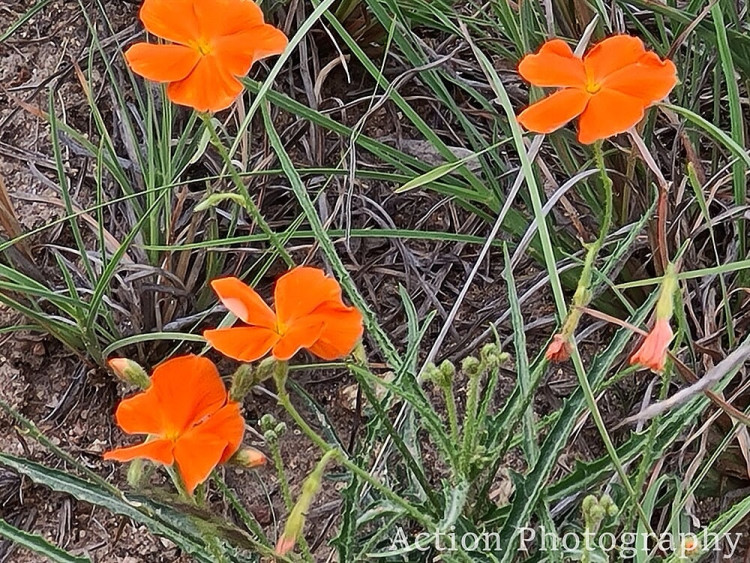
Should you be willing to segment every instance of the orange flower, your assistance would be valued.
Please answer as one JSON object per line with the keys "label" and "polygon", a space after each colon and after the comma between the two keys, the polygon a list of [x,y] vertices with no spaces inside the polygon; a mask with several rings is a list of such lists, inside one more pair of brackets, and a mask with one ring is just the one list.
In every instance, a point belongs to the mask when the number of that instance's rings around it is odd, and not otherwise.
{"label": "orange flower", "polygon": [[150,437],[142,444],[116,449],[104,454],[104,458],[125,462],[139,457],[167,465],[177,464],[177,468],[188,491],[192,493],[196,486],[206,480],[216,466],[228,460],[239,448],[244,432],[244,421],[238,403],[229,401],[226,389],[214,364],[208,359],[193,355],[175,357],[154,368],[150,388],[120,402],[116,412],[117,423],[127,434],[145,434]]}
{"label": "orange flower", "polygon": [[296,267],[279,278],[274,289],[275,313],[253,289],[234,277],[216,279],[210,283],[224,305],[243,322],[244,326],[204,331],[204,337],[216,349],[227,356],[242,361],[251,362],[263,357],[270,351],[277,360],[286,361],[303,347],[324,360],[332,360],[344,357],[351,353],[363,333],[362,316],[358,310],[343,303],[339,284],[319,269],[311,267]]}
{"label": "orange flower", "polygon": [[673,337],[673,333],[668,318],[657,319],[653,328],[646,337],[637,351],[630,357],[630,365],[639,364],[656,372],[658,372],[664,369],[668,347]]}
{"label": "orange flower", "polygon": [[137,43],[126,51],[125,58],[134,72],[150,80],[168,83],[167,95],[173,103],[192,107],[200,112],[225,110],[242,93],[243,87],[237,78],[245,75],[256,61],[269,56],[280,54],[287,47],[287,38],[281,31],[265,23],[261,9],[251,0],[145,0],[140,11],[140,17],[146,29],[152,34],[172,42],[168,44]]}
{"label": "orange flower", "polygon": [[557,362],[562,362],[567,361],[570,357],[570,344],[563,334],[555,334],[545,353],[545,357],[548,361]]}
{"label": "orange flower", "polygon": [[563,40],[555,39],[546,42],[537,53],[525,56],[517,68],[522,77],[535,86],[560,88],[556,92],[525,109],[518,117],[519,123],[529,130],[540,133],[551,133],[580,115],[578,138],[581,143],[587,144],[625,132],[641,120],[647,107],[665,98],[677,82],[676,67],[670,60],[661,60],[655,52],[646,51],[640,39],[626,35],[617,35],[608,38],[593,47],[581,60]]}

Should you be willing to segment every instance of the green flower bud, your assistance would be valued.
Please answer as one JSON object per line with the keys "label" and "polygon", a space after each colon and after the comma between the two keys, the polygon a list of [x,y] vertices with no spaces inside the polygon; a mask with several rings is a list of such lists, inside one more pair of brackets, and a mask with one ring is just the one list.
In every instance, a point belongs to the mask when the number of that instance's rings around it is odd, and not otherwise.
{"label": "green flower bud", "polygon": [[451,388],[455,373],[455,367],[449,360],[444,360],[439,367],[435,366],[433,363],[429,363],[425,368],[424,375],[425,379],[433,382],[438,387],[445,390]]}
{"label": "green flower bud", "polygon": [[274,374],[277,362],[275,358],[270,357],[261,361],[258,365],[254,373],[253,381],[253,385],[261,383],[271,378]]}
{"label": "green flower bud", "polygon": [[498,345],[494,343],[488,343],[483,346],[480,351],[480,357],[482,362],[489,368],[496,367],[498,364],[498,357],[501,351]]}
{"label": "green flower bud", "polygon": [[689,557],[694,555],[700,552],[701,548],[700,542],[698,537],[694,534],[686,534],[682,539],[678,550],[678,554],[683,558]]}
{"label": "green flower bud", "polygon": [[426,381],[430,381],[434,384],[439,386],[439,382],[441,378],[441,374],[435,364],[430,362],[425,367],[423,376]]}
{"label": "green flower bud", "polygon": [[472,356],[467,356],[462,362],[461,366],[464,373],[469,377],[476,377],[480,372],[482,366],[480,360]]}
{"label": "green flower bud", "polygon": [[288,363],[285,361],[275,361],[274,359],[273,364],[269,364],[269,369],[272,365],[271,373],[278,390],[280,391],[285,389],[286,382],[288,374]]}
{"label": "green flower bud", "polygon": [[589,521],[592,526],[597,524],[603,520],[606,516],[606,512],[601,506],[597,504],[590,509],[588,513],[589,517]]}
{"label": "green flower bud", "polygon": [[241,402],[254,385],[254,371],[251,364],[242,364],[237,368],[232,377],[232,381],[229,393],[229,400]]}
{"label": "green flower bud", "polygon": [[276,426],[277,426],[278,422],[272,414],[267,413],[262,416],[259,420],[259,425],[263,433],[269,430],[275,430]]}
{"label": "green flower bud", "polygon": [[241,206],[245,206],[245,201],[242,195],[234,193],[218,193],[216,194],[212,194],[205,198],[194,207],[194,212],[204,211],[213,208],[225,200],[231,200]]}
{"label": "green flower bud", "polygon": [[124,358],[112,358],[107,363],[110,368],[117,377],[128,384],[133,385],[143,390],[149,389],[151,383],[150,378],[144,369],[137,363],[131,360]]}
{"label": "green flower bud", "polygon": [[356,363],[363,366],[367,366],[369,362],[365,349],[361,340],[357,344],[352,352],[352,356]]}
{"label": "green flower bud", "polygon": [[278,422],[271,414],[265,414],[259,421],[264,438],[269,443],[277,443],[279,439],[287,430],[287,425],[283,422]]}
{"label": "green flower bud", "polygon": [[454,378],[456,373],[456,369],[454,364],[448,360],[445,360],[440,364],[439,369],[443,378],[448,382],[452,382]]}
{"label": "green flower bud", "polygon": [[143,476],[144,460],[140,458],[137,458],[130,462],[127,473],[127,481],[130,486],[135,489],[139,488],[141,480]]}
{"label": "green flower bud", "polygon": [[611,506],[616,506],[610,495],[609,495],[605,493],[600,497],[599,502],[599,503],[605,511],[609,510]]}
{"label": "green flower bud", "polygon": [[598,505],[598,501],[596,496],[592,495],[587,495],[584,499],[582,503],[582,511],[585,518],[593,507]]}

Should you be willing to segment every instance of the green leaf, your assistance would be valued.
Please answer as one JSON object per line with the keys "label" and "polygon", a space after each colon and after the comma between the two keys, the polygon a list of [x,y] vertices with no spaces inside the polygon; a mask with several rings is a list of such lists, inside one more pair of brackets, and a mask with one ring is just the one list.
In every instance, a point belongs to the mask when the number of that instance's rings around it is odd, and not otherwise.
{"label": "green leaf", "polygon": [[105,348],[102,353],[104,359],[115,350],[131,345],[143,342],[173,340],[183,342],[200,342],[205,343],[205,339],[200,335],[196,335],[187,333],[169,332],[155,332],[135,335],[117,340]]}
{"label": "green leaf", "polygon": [[[517,487],[515,496],[505,523],[500,531],[499,545],[504,546],[504,551],[497,554],[503,563],[509,563],[515,555],[518,540],[517,529],[529,521],[546,488],[547,482],[557,462],[559,454],[569,442],[570,435],[579,417],[586,407],[586,398],[580,386],[566,402],[562,412],[555,425],[550,430],[540,449],[538,461],[524,478],[523,484]],[[590,386],[596,389],[610,371],[613,365],[631,338],[631,330],[622,327],[616,334],[609,346],[594,359],[588,375]],[[655,291],[638,310],[631,323],[636,324],[641,323],[653,306],[657,295]]]}
{"label": "green leaf", "polygon": [[[745,147],[745,142],[743,112],[740,100],[740,92],[732,52],[728,41],[726,26],[723,15],[721,3],[714,3],[711,12],[714,22],[722,69],[726,83],[732,140],[740,146]],[[746,181],[745,176],[746,166],[741,162],[735,162],[732,167],[734,202],[737,206],[744,206],[746,202]],[[740,217],[737,221],[737,237],[740,256],[746,256],[745,220]]]}
{"label": "green leaf", "polygon": [[684,117],[689,121],[700,128],[716,141],[724,146],[736,157],[744,161],[745,165],[750,166],[750,155],[742,146],[737,143],[728,135],[718,127],[699,115],[685,108],[679,106],[668,104],[661,104],[666,108]]}
{"label": "green leaf", "polygon": [[90,563],[91,559],[87,557],[81,557],[75,556],[51,543],[41,536],[37,534],[30,533],[15,527],[4,520],[0,518],[0,536],[4,537],[24,548],[39,554],[56,563]]}
{"label": "green leaf", "polygon": [[411,180],[393,191],[396,193],[404,193],[432,183],[453,172],[469,162],[476,159],[482,154],[496,148],[508,140],[492,144],[479,152],[469,155],[454,162],[450,162],[440,165],[425,173]]}
{"label": "green leaf", "polygon": [[[261,547],[256,542],[236,528],[208,520],[202,515],[198,516],[188,512],[192,507],[186,505],[179,510],[138,495],[123,495],[119,498],[112,493],[91,482],[55,469],[50,468],[24,458],[0,453],[0,463],[27,477],[37,484],[46,486],[55,491],[70,495],[78,500],[102,507],[113,513],[125,516],[140,524],[145,525],[148,530],[157,535],[167,538],[197,560],[206,563],[215,563],[216,559],[203,537],[222,539],[231,534],[232,545],[244,544],[248,549]],[[243,561],[237,557],[236,548],[226,546],[222,554],[231,561]]]}

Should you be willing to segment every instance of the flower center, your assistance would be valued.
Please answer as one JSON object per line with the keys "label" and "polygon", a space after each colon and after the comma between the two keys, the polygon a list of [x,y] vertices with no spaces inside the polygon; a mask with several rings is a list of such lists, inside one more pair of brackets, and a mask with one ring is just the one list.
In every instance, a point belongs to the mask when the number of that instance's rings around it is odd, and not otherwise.
{"label": "flower center", "polygon": [[277,318],[276,325],[276,331],[280,336],[284,336],[287,330],[287,326],[279,320]]}
{"label": "flower center", "polygon": [[198,51],[201,55],[205,56],[211,54],[213,48],[209,41],[201,38],[197,40],[190,42],[190,47]]}
{"label": "flower center", "polygon": [[590,94],[594,94],[598,93],[601,89],[601,84],[594,82],[594,81],[590,79],[587,81],[586,88],[586,92]]}

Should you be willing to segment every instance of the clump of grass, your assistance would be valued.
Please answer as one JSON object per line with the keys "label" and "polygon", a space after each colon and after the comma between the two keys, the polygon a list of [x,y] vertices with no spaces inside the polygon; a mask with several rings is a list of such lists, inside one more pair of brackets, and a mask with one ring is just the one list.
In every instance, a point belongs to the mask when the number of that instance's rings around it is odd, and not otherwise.
{"label": "clump of grass", "polygon": [[[53,84],[45,111],[64,216],[49,226],[21,234],[6,196],[0,197],[0,220],[10,239],[0,244],[10,263],[0,265],[0,302],[24,314],[34,328],[50,334],[87,362],[102,365],[115,350],[154,364],[187,342],[204,343],[197,331],[216,306],[205,283],[220,274],[236,273],[256,285],[271,271],[312,256],[325,261],[365,320],[367,353],[326,367],[348,373],[357,384],[358,404],[367,412],[352,441],[339,435],[326,410],[293,379],[279,383],[276,398],[323,458],[303,491],[295,491],[280,437],[282,428],[266,419],[263,428],[303,561],[316,560],[319,542],[305,540],[304,516],[318,489],[332,490],[338,479],[341,503],[327,536],[338,560],[457,561],[521,559],[522,528],[553,533],[640,535],[630,555],[595,550],[546,555],[538,542],[525,545],[539,556],[678,561],[683,554],[655,550],[653,538],[695,531],[695,499],[706,492],[722,497],[711,485],[734,441],[745,447],[743,362],[719,363],[730,351],[746,349],[747,228],[744,213],[748,158],[747,86],[750,81],[750,47],[743,12],[730,2],[688,3],[681,8],[647,2],[453,4],[441,1],[364,0],[299,6],[290,49],[268,71],[244,81],[250,102],[208,121],[170,105],[161,89],[145,85],[122,65],[119,40],[104,3],[81,9],[92,33],[88,50],[72,68],[91,113],[92,131],[84,133],[65,119]],[[570,129],[528,142],[513,116],[530,98],[513,70],[519,59],[551,36],[586,41],[625,31],[641,36],[660,55],[674,59],[682,82],[633,133],[605,143],[599,154],[575,142]],[[172,542],[198,561],[238,561],[273,556],[279,531],[261,526],[218,473],[209,485],[232,509],[233,520],[218,519],[209,509],[154,499],[142,491],[124,493],[47,437],[32,421],[0,401],[19,427],[65,464],[63,469],[2,453],[0,463],[40,484],[130,519]],[[405,287],[398,294],[405,338],[395,339],[338,241],[373,238],[459,242],[481,249],[472,263],[465,263],[454,300],[438,297],[441,311],[422,314]],[[385,227],[360,229],[351,224],[351,197],[327,216],[326,196],[340,181],[347,191],[372,180],[398,192],[449,201],[482,224],[478,235]],[[668,261],[679,264],[673,357],[661,375],[637,376],[625,360],[633,352],[633,331],[647,328]],[[488,256],[501,263],[505,306],[490,326],[481,326],[455,364],[446,359],[448,333]],[[539,343],[558,331],[533,333],[541,294],[551,300],[554,319],[561,328],[572,309],[583,328],[572,342],[573,390],[545,413],[538,407],[551,367]],[[353,121],[317,103],[314,70],[324,82],[316,38],[325,34],[367,86],[366,108]],[[397,115],[402,140],[425,142],[433,165],[400,144],[369,136],[368,124],[381,107]],[[749,499],[740,499],[702,517],[700,529],[718,538],[736,529],[750,514]],[[83,561],[43,538],[0,521],[0,534],[55,561]],[[706,363],[718,363],[714,386],[663,406],[648,422],[637,413],[704,375]],[[23,245],[43,238],[55,224],[64,226],[64,237],[45,251],[55,266],[38,277],[40,258]],[[436,539],[493,533],[487,548],[440,551]],[[307,160],[293,139],[335,147],[324,161]],[[40,1],[0,37],[8,37],[47,4]],[[569,299],[582,270],[586,276],[586,299]],[[76,180],[88,195],[85,205],[70,194]],[[581,435],[597,443],[585,458]],[[288,248],[304,241],[308,257]],[[585,256],[581,244],[594,242],[597,250]],[[616,424],[631,414],[636,426]]]}

